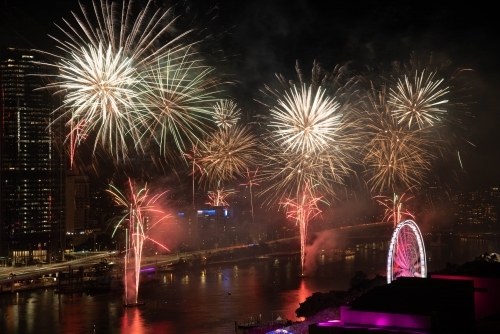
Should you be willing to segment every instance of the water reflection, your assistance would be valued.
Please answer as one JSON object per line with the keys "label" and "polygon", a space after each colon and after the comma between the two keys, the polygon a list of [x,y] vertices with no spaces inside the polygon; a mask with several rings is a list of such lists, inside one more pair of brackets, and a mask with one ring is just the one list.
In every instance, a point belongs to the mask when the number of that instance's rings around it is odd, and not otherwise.
{"label": "water reflection", "polygon": [[[0,333],[91,333],[95,324],[97,333],[223,333],[234,332],[234,322],[261,316],[263,322],[271,321],[272,314],[296,321],[295,311],[304,300],[314,292],[349,289],[349,281],[359,269],[370,275],[379,274],[385,275],[385,267],[387,252],[387,242],[355,248],[355,256],[328,256],[315,258],[316,268],[310,276],[302,279],[298,277],[300,270],[300,256],[286,256],[255,260],[219,267],[208,267],[163,274],[159,284],[140,288],[141,299],[147,304],[139,308],[123,308],[121,292],[92,296],[77,294],[65,296],[54,295],[53,290],[42,290],[10,295],[0,295],[0,307],[3,317],[0,321]],[[486,252],[499,252],[497,240],[460,239],[444,240],[440,246],[427,246],[430,271],[443,268],[447,262],[462,263]],[[274,266],[277,259],[280,266]]]}
{"label": "water reflection", "polygon": [[121,327],[122,332],[138,334],[142,334],[146,333],[144,325],[144,320],[141,315],[139,309],[135,307],[131,308],[126,308],[124,314],[122,318]]}

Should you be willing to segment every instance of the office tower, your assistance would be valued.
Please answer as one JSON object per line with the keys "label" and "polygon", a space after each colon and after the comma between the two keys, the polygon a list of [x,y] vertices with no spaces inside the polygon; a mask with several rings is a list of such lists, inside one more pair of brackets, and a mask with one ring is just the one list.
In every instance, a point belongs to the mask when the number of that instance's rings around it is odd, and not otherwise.
{"label": "office tower", "polygon": [[3,47],[0,52],[0,111],[1,115],[0,154],[0,256],[8,257],[14,266],[46,261],[57,255],[64,247],[62,226],[64,189],[63,184],[62,151],[57,149],[54,139],[54,129],[47,127],[54,116],[55,102],[46,90],[36,90],[44,85],[41,75],[50,74],[51,70],[35,63],[41,60],[39,54],[27,49]]}
{"label": "office tower", "polygon": [[77,170],[67,171],[66,178],[65,218],[65,227],[66,233],[72,234],[82,232],[95,226],[90,226],[90,220],[89,216],[90,208],[90,198],[88,177],[84,175],[79,174]]}

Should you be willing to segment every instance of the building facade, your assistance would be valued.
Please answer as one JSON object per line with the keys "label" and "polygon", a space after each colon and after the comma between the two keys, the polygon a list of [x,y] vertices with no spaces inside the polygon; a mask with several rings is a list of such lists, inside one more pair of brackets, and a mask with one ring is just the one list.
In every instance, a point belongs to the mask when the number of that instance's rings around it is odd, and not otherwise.
{"label": "building facade", "polygon": [[67,234],[72,234],[82,232],[87,229],[95,228],[94,224],[92,224],[89,216],[90,210],[90,194],[88,177],[80,174],[76,171],[72,170],[67,172],[66,177],[65,219],[65,229]]}
{"label": "building facade", "polygon": [[490,186],[490,187],[460,192],[454,195],[452,199],[454,206],[454,229],[456,232],[471,233],[500,233],[499,213],[500,207],[500,191],[498,186]]}
{"label": "building facade", "polygon": [[0,156],[0,255],[9,257],[13,265],[24,265],[32,263],[47,261],[56,254],[61,247],[64,237],[63,226],[64,196],[62,158],[63,152],[57,148],[53,141],[55,134],[48,126],[53,118],[54,103],[47,91],[37,89],[44,86],[41,75],[50,74],[50,70],[36,64],[39,60],[39,54],[26,49],[3,47],[0,56],[0,111],[1,115]]}

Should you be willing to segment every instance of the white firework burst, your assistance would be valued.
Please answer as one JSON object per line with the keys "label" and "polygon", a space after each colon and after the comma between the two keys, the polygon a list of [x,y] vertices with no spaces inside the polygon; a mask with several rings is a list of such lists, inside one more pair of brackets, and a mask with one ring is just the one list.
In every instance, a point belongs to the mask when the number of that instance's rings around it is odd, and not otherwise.
{"label": "white firework burst", "polygon": [[69,60],[62,60],[59,77],[61,81],[57,83],[61,90],[67,91],[62,104],[70,108],[71,122],[82,125],[80,128],[72,128],[72,131],[78,131],[78,140],[86,137],[88,132],[96,129],[103,146],[108,148],[112,152],[116,154],[126,152],[126,146],[125,137],[135,130],[131,125],[135,113],[134,100],[137,96],[135,86],[139,84],[135,69],[131,65],[131,60],[123,56],[121,49],[117,54],[113,53],[110,46],[106,49],[100,44],[96,50],[92,45],[81,49],[81,53],[72,53]]}
{"label": "white firework burst", "polygon": [[237,107],[237,105],[234,101],[225,99],[227,100],[221,100],[216,103],[214,107],[214,111],[213,118],[217,126],[227,128],[234,126],[239,120],[241,116],[241,109]]}
{"label": "white firework burst", "polygon": [[445,97],[449,92],[449,87],[443,85],[444,79],[434,79],[436,72],[431,72],[428,74],[423,71],[419,74],[416,70],[413,80],[405,74],[404,79],[399,79],[395,89],[390,88],[390,97],[387,103],[394,107],[392,112],[397,118],[399,123],[407,123],[408,127],[412,128],[412,123],[417,125],[420,129],[428,126],[433,126],[435,122],[441,121],[446,115],[447,111],[445,107],[448,101]]}
{"label": "white firework burst", "polygon": [[[95,135],[94,154],[98,142],[118,160],[127,158],[129,146],[142,151],[142,145],[152,137],[164,145],[168,136],[172,137],[179,151],[185,148],[183,141],[201,128],[199,117],[209,119],[209,104],[216,100],[204,90],[213,87],[207,77],[211,70],[198,64],[200,59],[189,43],[184,44],[182,39],[191,30],[172,36],[173,26],[176,19],[170,9],[154,8],[154,1],[149,0],[145,7],[136,12],[132,0],[124,0],[122,4],[107,0],[92,0],[93,11],[81,6],[83,18],[73,13],[77,24],[64,20],[66,28],[59,26],[67,40],[55,39],[64,55],[51,55],[58,59],[55,65],[44,64],[57,67],[59,80],[44,87],[64,96],[63,105],[54,112],[62,112],[55,122],[65,121],[70,130],[67,141],[82,142],[92,131]],[[207,103],[207,108],[193,105]],[[71,154],[73,159],[74,147]]]}
{"label": "white firework burst", "polygon": [[311,86],[307,87],[304,83],[299,90],[296,86],[291,87],[289,91],[285,92],[282,98],[278,99],[277,104],[271,110],[271,115],[272,119],[269,125],[275,132],[274,138],[281,144],[285,152],[290,151],[294,151],[302,153],[313,153],[335,143],[337,130],[341,127],[341,114],[337,112],[339,108],[339,104],[332,98],[325,96],[325,92],[320,86],[317,90],[313,90]]}

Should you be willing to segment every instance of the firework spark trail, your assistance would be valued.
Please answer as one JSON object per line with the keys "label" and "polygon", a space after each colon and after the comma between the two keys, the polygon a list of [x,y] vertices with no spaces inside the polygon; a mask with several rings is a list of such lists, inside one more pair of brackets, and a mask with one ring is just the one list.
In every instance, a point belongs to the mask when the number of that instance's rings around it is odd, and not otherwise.
{"label": "firework spark trail", "polygon": [[385,208],[385,215],[383,219],[385,221],[393,221],[395,227],[404,219],[408,218],[415,219],[415,215],[405,208],[404,209],[404,204],[408,202],[414,198],[414,196],[407,197],[407,193],[415,187],[412,187],[400,195],[394,193],[392,198],[387,196],[381,196],[381,195],[373,197],[375,200]]}
{"label": "firework spark trail", "polygon": [[202,169],[196,161],[197,155],[198,155],[196,147],[195,143],[194,145],[193,143],[191,153],[184,153],[184,156],[189,160],[192,167],[191,176],[192,174],[192,200],[193,210],[195,207],[195,182],[196,168],[199,172],[201,176],[203,173]]}
{"label": "firework spark trail", "polygon": [[299,225],[301,246],[301,275],[304,276],[304,271],[305,255],[307,236],[307,228],[310,221],[322,211],[318,208],[317,203],[322,197],[314,197],[307,184],[304,191],[296,200],[292,199],[288,199],[281,203],[287,210],[287,218],[294,220]]}
{"label": "firework spark trail", "polygon": [[[134,131],[134,127],[130,127],[131,121],[135,115],[133,99],[138,96],[133,87],[138,84],[138,79],[134,74],[135,70],[131,65],[131,60],[124,57],[121,51],[115,55],[111,51],[110,45],[105,51],[104,46],[99,45],[97,49],[89,45],[87,49],[82,48],[80,54],[72,53],[70,60],[62,60],[59,66],[60,71],[59,76],[60,82],[56,83],[59,89],[67,91],[62,105],[71,109],[60,117],[69,117],[71,124],[80,124],[71,131],[77,131],[80,138],[84,137],[91,131],[96,129],[103,147],[107,147],[116,157],[121,153],[126,156],[126,147],[125,136]],[[75,136],[71,132],[69,136]]]}
{"label": "firework spark trail", "polygon": [[258,167],[255,171],[249,171],[247,167],[246,174],[246,178],[247,182],[239,185],[242,186],[247,186],[249,187],[250,195],[251,208],[252,218],[252,222],[254,222],[254,213],[253,198],[252,187],[256,185],[259,186],[259,183],[255,182],[258,171]]}
{"label": "firework spark trail", "polygon": [[429,129],[411,129],[400,123],[392,112],[393,108],[387,101],[387,88],[384,84],[379,88],[375,88],[372,83],[370,88],[366,92],[365,99],[357,107],[361,112],[365,121],[365,132],[367,139],[362,151],[364,156],[362,161],[366,168],[367,182],[373,192],[382,192],[387,191],[394,192],[403,187],[408,188],[425,182],[427,173],[431,170],[431,165],[436,159],[435,150],[442,146],[442,141],[435,139]]}
{"label": "firework spark trail", "polygon": [[462,160],[461,160],[459,151],[457,151],[458,159],[461,167],[463,170],[463,167]]}
{"label": "firework spark trail", "polygon": [[234,101],[228,100],[221,100],[216,103],[214,107],[214,111],[213,118],[215,122],[218,127],[227,128],[234,126],[238,122],[241,117],[241,109],[237,107],[237,105]]}
{"label": "firework spark trail", "polygon": [[84,126],[85,121],[81,121],[77,124],[73,124],[74,120],[71,120],[70,131],[69,135],[70,143],[69,147],[70,165],[70,170],[74,169],[73,168],[75,156],[78,145],[79,145],[85,140],[87,136],[86,134],[82,134]]}
{"label": "firework spark trail", "polygon": [[218,184],[223,184],[229,181],[234,181],[239,176],[243,175],[249,166],[256,166],[256,160],[260,154],[257,139],[248,126],[237,125],[229,128],[220,128],[212,134],[204,138],[203,145],[198,149],[199,156],[198,163],[202,168],[204,172],[200,178],[200,182],[209,188],[213,188]]}
{"label": "firework spark trail", "polygon": [[226,200],[227,197],[237,192],[232,189],[226,190],[222,188],[214,191],[210,191],[207,193],[208,201],[204,204],[207,204],[213,207],[222,206],[229,206],[229,204]]}
{"label": "firework spark trail", "polygon": [[[116,205],[126,208],[128,211],[120,220],[112,234],[128,220],[127,237],[127,243],[125,259],[125,304],[138,304],[138,299],[139,279],[143,245],[145,240],[148,239],[167,250],[169,249],[157,241],[148,237],[145,225],[146,215],[153,214],[162,216],[153,224],[152,228],[160,222],[170,217],[169,215],[164,215],[163,211],[154,206],[158,200],[165,192],[150,197],[147,187],[137,189],[130,178],[128,181],[128,195],[124,194],[111,184],[107,192],[111,194]],[[128,265],[132,263],[132,273],[129,273]]]}
{"label": "firework spark trail", "polygon": [[420,74],[415,70],[412,83],[410,77],[405,75],[403,80],[399,79],[395,90],[391,88],[388,104],[394,106],[393,113],[397,118],[399,123],[403,123],[407,124],[408,128],[412,128],[412,122],[417,125],[420,129],[426,126],[433,126],[435,122],[440,122],[447,112],[446,105],[449,101],[443,98],[450,92],[448,87],[443,87],[443,83],[444,79],[434,79],[436,72],[431,72],[427,75],[424,70]]}

